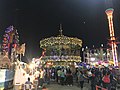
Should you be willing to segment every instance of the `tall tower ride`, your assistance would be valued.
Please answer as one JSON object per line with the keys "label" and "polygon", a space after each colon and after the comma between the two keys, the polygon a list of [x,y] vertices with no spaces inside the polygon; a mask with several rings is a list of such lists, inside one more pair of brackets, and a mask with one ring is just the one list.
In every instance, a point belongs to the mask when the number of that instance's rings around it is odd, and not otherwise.
{"label": "tall tower ride", "polygon": [[112,53],[114,64],[114,66],[118,66],[118,62],[117,51],[116,46],[117,48],[116,39],[114,33],[113,20],[113,13],[114,9],[112,8],[108,8],[105,12],[107,16],[109,25],[110,36],[110,40],[112,49]]}

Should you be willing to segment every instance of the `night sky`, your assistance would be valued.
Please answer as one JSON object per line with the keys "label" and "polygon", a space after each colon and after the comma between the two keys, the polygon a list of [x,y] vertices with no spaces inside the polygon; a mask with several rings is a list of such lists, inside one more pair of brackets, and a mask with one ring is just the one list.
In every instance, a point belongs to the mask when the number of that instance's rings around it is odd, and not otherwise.
{"label": "night sky", "polygon": [[30,59],[33,57],[39,57],[41,54],[41,50],[39,46],[39,41],[42,39],[53,36],[57,36],[59,33],[59,24],[62,24],[63,28],[63,34],[67,36],[74,37],[76,37],[83,40],[83,47],[87,46],[92,48],[93,44],[96,47],[100,47],[100,43],[101,44],[107,45],[107,43],[109,36],[109,32],[107,18],[105,12],[106,9],[111,5],[114,9],[114,25],[115,33],[116,37],[120,38],[120,0],[0,0],[0,41],[2,38],[3,33],[4,35],[4,31],[8,26],[13,25],[17,28],[20,38],[20,43],[26,43],[26,54],[25,54],[28,59]]}

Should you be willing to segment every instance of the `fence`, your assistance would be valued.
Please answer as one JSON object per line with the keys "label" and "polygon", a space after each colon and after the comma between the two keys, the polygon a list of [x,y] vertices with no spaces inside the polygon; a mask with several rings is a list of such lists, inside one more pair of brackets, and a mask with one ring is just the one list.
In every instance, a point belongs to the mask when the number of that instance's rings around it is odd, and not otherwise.
{"label": "fence", "polygon": [[96,84],[96,90],[109,90],[100,86],[97,86]]}

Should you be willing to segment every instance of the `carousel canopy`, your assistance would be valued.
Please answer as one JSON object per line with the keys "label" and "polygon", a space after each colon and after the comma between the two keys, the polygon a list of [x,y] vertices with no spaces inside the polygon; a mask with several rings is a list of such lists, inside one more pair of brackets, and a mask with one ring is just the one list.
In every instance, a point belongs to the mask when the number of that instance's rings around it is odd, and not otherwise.
{"label": "carousel canopy", "polygon": [[59,46],[60,49],[60,47],[63,48],[61,47],[68,48],[70,47],[68,46],[72,47],[71,46],[79,48],[83,47],[82,46],[82,40],[75,37],[76,38],[72,37],[68,37],[63,35],[62,33],[62,29],[60,28],[59,32],[61,33],[56,37],[54,37],[46,38],[40,41],[40,48],[46,48],[55,46],[55,47]]}

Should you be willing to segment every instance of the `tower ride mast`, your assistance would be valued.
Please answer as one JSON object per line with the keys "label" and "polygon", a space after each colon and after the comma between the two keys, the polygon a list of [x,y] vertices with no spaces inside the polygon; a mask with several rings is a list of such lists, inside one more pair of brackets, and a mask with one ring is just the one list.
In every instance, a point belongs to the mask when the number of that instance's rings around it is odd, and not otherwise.
{"label": "tower ride mast", "polygon": [[118,59],[117,55],[117,51],[116,47],[117,49],[116,39],[114,33],[113,20],[113,13],[114,9],[112,8],[108,8],[105,12],[107,16],[109,25],[110,37],[111,44],[112,48],[112,52],[114,64],[114,66],[118,66]]}

